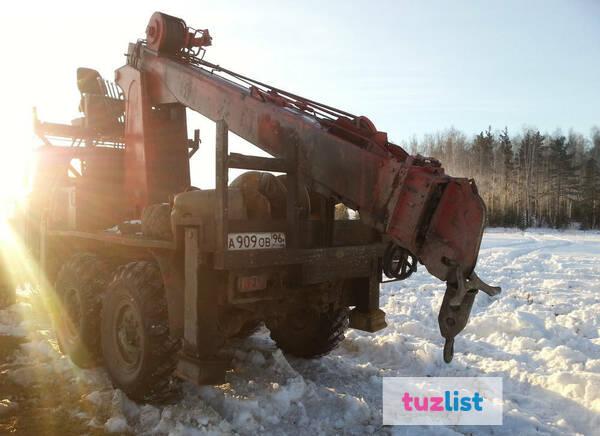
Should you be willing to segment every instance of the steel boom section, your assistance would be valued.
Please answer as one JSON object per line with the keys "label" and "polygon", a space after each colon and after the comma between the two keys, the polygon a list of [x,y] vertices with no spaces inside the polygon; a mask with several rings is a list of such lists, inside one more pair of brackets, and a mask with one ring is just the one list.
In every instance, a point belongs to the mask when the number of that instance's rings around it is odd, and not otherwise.
{"label": "steel boom section", "polygon": [[483,229],[485,208],[471,180],[447,177],[441,167],[416,164],[416,158],[408,157],[403,162],[390,152],[369,150],[331,133],[315,118],[299,110],[261,99],[260,94],[207,70],[159,54],[144,46],[140,46],[134,66],[146,76],[148,93],[153,104],[179,103],[214,121],[225,120],[232,132],[277,158],[284,158],[294,147],[298,149],[299,168],[307,184],[321,193],[338,199],[350,207],[357,209],[366,223],[392,237],[396,243],[414,253],[433,275],[444,281],[455,281],[457,274],[468,278],[475,266]]}

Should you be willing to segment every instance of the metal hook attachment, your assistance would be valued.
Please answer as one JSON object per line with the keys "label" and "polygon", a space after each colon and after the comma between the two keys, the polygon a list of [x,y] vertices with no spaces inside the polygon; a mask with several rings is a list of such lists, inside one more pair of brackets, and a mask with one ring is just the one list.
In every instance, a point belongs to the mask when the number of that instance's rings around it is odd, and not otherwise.
{"label": "metal hook attachment", "polygon": [[452,361],[454,353],[454,338],[449,338],[451,339],[446,339],[444,346],[443,355],[444,362],[448,364]]}
{"label": "metal hook attachment", "polygon": [[457,287],[457,293],[450,301],[450,305],[455,307],[460,306],[467,292],[476,290],[480,290],[490,296],[495,296],[501,292],[501,288],[489,285],[479,278],[473,270],[469,277],[465,278],[460,267],[458,265],[455,270]]}
{"label": "metal hook attachment", "polygon": [[468,321],[474,300],[478,290],[473,290],[467,291],[458,307],[450,303],[456,298],[459,291],[455,285],[448,284],[439,314],[438,319],[441,335],[446,339],[443,356],[446,363],[450,363],[453,357],[454,351],[454,339],[465,327]]}

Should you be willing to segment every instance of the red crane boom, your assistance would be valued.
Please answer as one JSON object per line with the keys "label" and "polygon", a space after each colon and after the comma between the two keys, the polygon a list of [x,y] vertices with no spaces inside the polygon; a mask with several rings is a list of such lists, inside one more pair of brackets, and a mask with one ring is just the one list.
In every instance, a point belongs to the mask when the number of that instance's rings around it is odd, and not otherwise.
{"label": "red crane boom", "polygon": [[[163,191],[171,182],[155,180],[147,174],[157,147],[147,119],[154,106],[174,103],[191,109],[214,121],[224,120],[235,134],[277,158],[282,158],[292,151],[298,154],[300,172],[304,183],[317,192],[336,199],[359,212],[364,222],[390,237],[395,245],[388,250],[388,269],[407,270],[408,256],[415,256],[432,275],[449,284],[444,313],[462,306],[470,311],[471,291],[481,290],[493,296],[501,291],[482,282],[474,272],[484,227],[485,206],[472,179],[449,177],[436,159],[411,156],[400,147],[387,141],[387,133],[378,131],[368,118],[354,115],[266,85],[203,60],[204,48],[212,43],[208,30],[199,31],[189,28],[182,19],[155,12],[147,28],[147,40],[130,46],[127,65],[117,71],[117,81],[125,93],[127,102],[126,161],[140,169],[134,182],[139,189],[141,179],[150,181]],[[441,332],[450,342],[461,323],[440,313]],[[143,208],[152,196],[152,187],[147,185],[145,195],[131,200]],[[160,159],[165,161],[186,150],[170,146]],[[180,174],[189,178],[187,170],[182,168]],[[447,353],[452,350],[449,342]]]}

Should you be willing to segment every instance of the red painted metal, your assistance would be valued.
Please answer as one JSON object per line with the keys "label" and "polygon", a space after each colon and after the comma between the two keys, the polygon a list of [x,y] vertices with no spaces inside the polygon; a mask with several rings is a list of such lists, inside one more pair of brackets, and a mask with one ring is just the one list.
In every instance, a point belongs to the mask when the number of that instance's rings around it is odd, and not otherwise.
{"label": "red painted metal", "polygon": [[161,55],[143,46],[138,46],[135,62],[138,69],[148,77],[147,94],[154,105],[177,102],[215,121],[225,119],[231,131],[276,157],[284,157],[290,145],[298,147],[302,172],[312,188],[322,193],[339,199],[359,211],[363,220],[393,238],[395,242],[414,253],[433,275],[443,280],[451,280],[458,264],[467,277],[475,266],[485,217],[485,208],[472,182],[447,176],[437,161],[418,157],[411,157],[399,147],[388,142],[385,133],[378,131],[367,118],[350,119],[342,116],[333,121],[322,121],[308,116],[300,104],[290,104],[288,100],[274,91],[267,93],[254,88],[244,87],[181,60]]}
{"label": "red painted metal", "polygon": [[[192,352],[210,357],[222,339],[212,302],[225,303],[227,274],[236,279],[228,283],[236,294],[278,287],[269,273],[256,273],[256,268],[273,268],[290,289],[329,282],[342,284],[352,306],[351,326],[374,332],[385,325],[378,301],[381,269],[392,278],[402,279],[411,274],[416,257],[435,276],[449,283],[439,317],[440,327],[446,342],[444,357],[447,362],[452,356],[454,336],[464,328],[477,289],[495,296],[500,290],[483,283],[474,272],[485,220],[485,207],[472,180],[449,177],[437,160],[411,155],[394,143],[369,120],[272,87],[203,60],[199,53],[212,42],[208,30],[191,30],[182,19],[155,12],[148,25],[145,40],[130,45],[126,65],[116,71],[116,80],[122,91],[102,85],[100,74],[91,69],[78,70],[83,115],[72,126],[35,122],[35,130],[46,144],[39,150],[43,167],[38,170],[29,215],[34,235],[31,246],[40,252],[43,269],[52,276],[54,266],[46,263],[45,235],[73,240],[85,245],[92,241],[150,250],[180,249],[179,241],[165,242],[97,233],[118,223],[122,233],[137,226],[123,221],[139,217],[147,205],[166,202],[190,186],[189,149],[196,150],[200,139],[187,140],[186,107],[217,122],[217,189],[189,202],[203,212],[174,214],[172,222],[177,230],[186,225],[184,250],[171,257],[158,256],[168,297],[171,333],[182,335]],[[230,167],[285,172],[285,189],[262,199],[273,210],[260,220],[236,220],[235,204],[226,176]],[[228,231],[263,231],[267,228],[287,231],[287,247],[274,254],[273,250],[227,251],[226,244]],[[275,159],[229,154],[227,140],[229,130],[272,155]],[[339,201],[360,212],[361,220],[375,231],[356,222],[334,223],[334,206]],[[321,210],[312,221],[307,218],[308,195]],[[71,139],[69,147],[54,147],[49,138]],[[204,271],[200,285],[198,263],[212,266]],[[184,312],[184,302],[189,302],[200,311]],[[410,257],[410,273],[399,261]]]}
{"label": "red painted metal", "polygon": [[[194,56],[193,49],[211,45],[209,31],[196,31],[187,27],[184,20],[155,12],[146,29],[147,41],[130,45],[127,65],[117,70],[116,78],[126,98],[125,123],[124,191],[129,209],[127,216],[137,217],[147,204],[168,201],[168,196],[184,190],[190,185],[185,107],[194,110],[214,121],[224,120],[232,132],[276,157],[285,159],[293,148],[297,151],[301,175],[312,190],[338,200],[359,211],[363,221],[392,238],[395,243],[413,253],[431,273],[442,280],[453,282],[461,275],[468,279],[475,267],[485,219],[485,207],[472,180],[448,177],[437,160],[408,155],[401,147],[389,142],[385,132],[380,132],[368,118],[354,115],[276,89],[228,71]],[[237,83],[219,75],[215,71],[225,72],[239,79]],[[250,86],[239,85],[248,81]]]}
{"label": "red painted metal", "polygon": [[147,46],[151,49],[162,53],[171,54],[177,53],[182,49],[192,50],[194,48],[198,48],[210,46],[212,39],[209,34],[208,30],[199,30],[190,29],[182,19],[159,12],[155,12],[151,17],[148,25],[146,29],[146,40]]}
{"label": "red painted metal", "polygon": [[188,157],[187,130],[185,114],[185,108],[178,104],[173,104],[157,108],[147,92],[152,83],[145,73],[129,66],[124,66],[117,71],[117,82],[123,91],[126,99],[125,122],[125,152],[124,165],[126,169],[124,183],[129,216],[138,218],[143,208],[150,204],[165,202],[169,201],[169,196],[183,191],[190,186],[190,179]]}

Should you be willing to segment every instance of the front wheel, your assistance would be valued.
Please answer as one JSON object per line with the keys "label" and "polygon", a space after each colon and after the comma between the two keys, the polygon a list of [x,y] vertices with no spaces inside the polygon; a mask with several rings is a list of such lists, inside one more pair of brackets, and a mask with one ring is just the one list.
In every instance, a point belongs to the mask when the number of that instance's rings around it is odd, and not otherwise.
{"label": "front wheel", "polygon": [[147,261],[136,261],[119,268],[107,290],[102,307],[101,342],[105,365],[114,385],[122,390],[133,399],[142,401],[156,399],[166,393],[173,372],[175,368],[179,342],[170,338],[169,332],[167,303],[161,274],[157,264]]}
{"label": "front wheel", "polygon": [[345,333],[349,323],[349,311],[347,307],[335,309],[330,309],[322,313],[313,308],[304,308],[290,313],[284,318],[274,323],[268,323],[267,327],[271,330],[271,337],[282,351],[295,356],[309,358],[325,355],[335,348],[345,337]]}
{"label": "front wheel", "polygon": [[110,268],[108,264],[93,253],[77,253],[66,262],[59,271],[55,285],[56,297],[55,307],[52,315],[59,347],[64,354],[68,355],[74,364],[82,368],[88,368],[96,365],[100,358],[100,342],[99,329],[101,298],[110,274]]}

